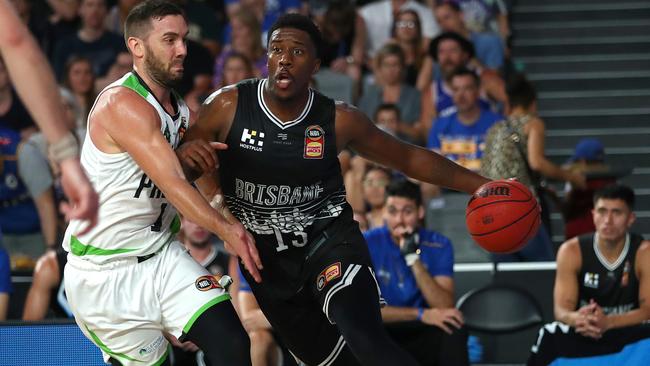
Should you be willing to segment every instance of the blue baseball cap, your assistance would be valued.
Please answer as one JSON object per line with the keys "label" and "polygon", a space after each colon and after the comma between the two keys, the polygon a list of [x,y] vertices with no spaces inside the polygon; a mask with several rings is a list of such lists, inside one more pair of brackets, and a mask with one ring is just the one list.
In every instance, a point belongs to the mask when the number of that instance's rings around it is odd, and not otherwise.
{"label": "blue baseball cap", "polygon": [[576,146],[573,154],[569,160],[569,162],[575,162],[580,160],[584,160],[590,162],[600,162],[604,161],[605,157],[605,152],[603,144],[598,139],[592,138],[586,138],[580,140]]}

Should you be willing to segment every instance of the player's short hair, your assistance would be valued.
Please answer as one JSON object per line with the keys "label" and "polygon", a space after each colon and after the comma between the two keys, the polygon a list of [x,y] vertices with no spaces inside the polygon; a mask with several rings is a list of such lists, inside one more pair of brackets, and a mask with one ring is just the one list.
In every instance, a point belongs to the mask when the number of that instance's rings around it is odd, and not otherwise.
{"label": "player's short hair", "polygon": [[377,120],[379,113],[385,111],[394,111],[397,116],[398,120],[401,119],[401,112],[399,108],[396,104],[392,103],[381,103],[377,108],[374,115],[375,120]]}
{"label": "player's short hair", "polygon": [[629,187],[624,185],[618,184],[612,184],[614,185],[609,185],[595,192],[593,198],[594,206],[599,199],[619,199],[625,202],[629,209],[632,210],[634,209],[635,201],[635,195],[633,190]]}
{"label": "player's short hair", "polygon": [[422,203],[422,196],[421,191],[419,185],[405,178],[399,179],[394,179],[386,188],[385,192],[386,198],[393,197],[398,197],[405,198],[413,200],[419,207]]}
{"label": "player's short hair", "polygon": [[506,92],[510,106],[511,107],[518,107],[528,108],[536,101],[537,97],[535,89],[532,83],[526,79],[526,77],[522,74],[516,74],[508,80],[506,87]]}
{"label": "player's short hair", "polygon": [[151,19],[160,19],[166,16],[175,15],[180,15],[187,20],[185,13],[182,8],[172,2],[165,0],[145,0],[133,8],[129,13],[125,21],[124,28],[124,38],[126,42],[129,37],[133,37],[144,38],[152,27]]}
{"label": "player's short hair", "polygon": [[270,45],[270,39],[274,31],[281,28],[294,28],[306,32],[309,36],[312,42],[316,52],[316,57],[320,59],[322,51],[323,42],[321,33],[319,29],[309,17],[295,13],[287,13],[280,16],[270,28],[267,34],[267,44]]}
{"label": "player's short hair", "polygon": [[480,87],[480,79],[476,72],[472,71],[465,67],[460,67],[454,71],[451,75],[449,79],[450,81],[454,78],[458,76],[468,76],[472,79],[474,83],[477,88]]}

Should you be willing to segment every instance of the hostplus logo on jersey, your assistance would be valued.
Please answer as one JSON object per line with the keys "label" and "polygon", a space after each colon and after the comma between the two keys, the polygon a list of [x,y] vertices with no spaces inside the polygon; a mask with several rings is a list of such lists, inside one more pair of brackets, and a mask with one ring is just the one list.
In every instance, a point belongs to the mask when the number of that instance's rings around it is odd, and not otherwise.
{"label": "hostplus logo on jersey", "polygon": [[250,130],[245,128],[242,133],[240,147],[258,152],[261,152],[263,148],[263,140],[265,136],[264,132],[259,132],[254,130]]}
{"label": "hostplus logo on jersey", "polygon": [[599,282],[599,275],[598,273],[594,273],[586,272],[584,276],[584,282],[583,282],[585,287],[596,288],[598,288]]}

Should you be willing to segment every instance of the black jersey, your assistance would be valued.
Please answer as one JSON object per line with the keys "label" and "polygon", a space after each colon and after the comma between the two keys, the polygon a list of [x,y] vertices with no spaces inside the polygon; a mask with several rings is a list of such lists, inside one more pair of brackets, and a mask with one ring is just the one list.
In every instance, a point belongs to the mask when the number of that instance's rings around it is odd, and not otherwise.
{"label": "black jersey", "polygon": [[334,222],[353,222],[346,198],[337,152],[335,133],[335,102],[310,88],[307,106],[295,120],[284,123],[275,116],[265,104],[262,94],[267,79],[244,81],[238,84],[238,103],[234,120],[226,140],[229,149],[219,152],[220,167],[219,172],[225,200],[230,210],[254,236],[265,268],[262,273],[263,281],[281,292],[286,289],[285,295],[292,295],[301,285],[301,274],[305,259],[324,229],[331,227]]}
{"label": "black jersey", "polygon": [[635,260],[637,251],[643,239],[640,235],[629,233],[622,252],[617,260],[611,264],[607,262],[600,252],[594,239],[594,233],[578,237],[582,256],[582,267],[578,276],[579,290],[579,299],[578,308],[589,303],[590,299],[594,299],[603,309],[606,314],[621,314],[639,307],[639,284],[635,271]]}

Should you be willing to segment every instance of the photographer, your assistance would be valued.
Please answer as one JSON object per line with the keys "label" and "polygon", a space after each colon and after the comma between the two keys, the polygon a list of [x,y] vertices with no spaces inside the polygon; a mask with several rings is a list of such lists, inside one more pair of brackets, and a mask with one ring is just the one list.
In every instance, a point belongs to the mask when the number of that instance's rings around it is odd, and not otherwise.
{"label": "photographer", "polygon": [[368,231],[364,234],[368,245],[380,290],[387,304],[382,310],[382,316],[387,329],[393,339],[416,358],[422,365],[468,365],[467,340],[467,333],[463,326],[463,315],[454,307],[453,250],[450,240],[441,234],[421,228],[421,222],[425,214],[419,186],[407,180],[392,181],[386,189],[386,203],[384,207],[385,226]]}

